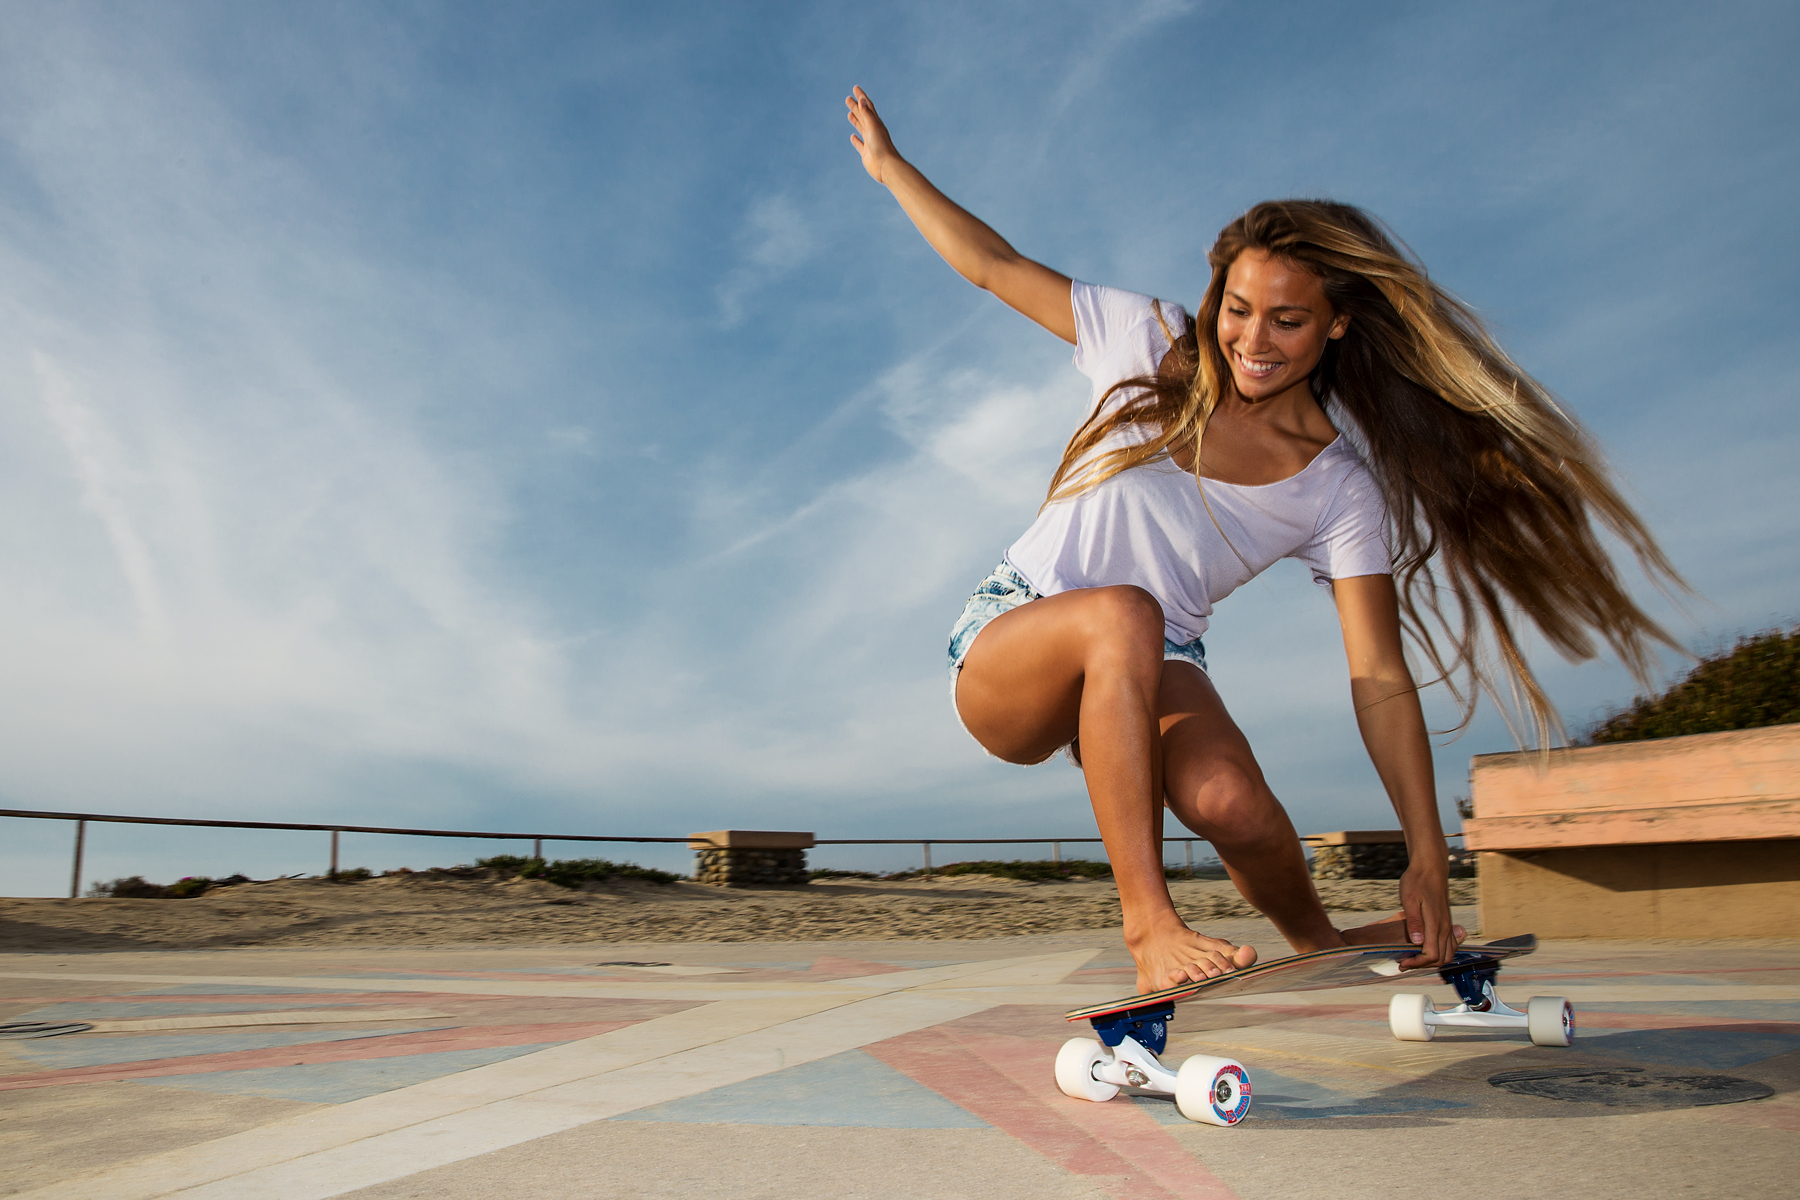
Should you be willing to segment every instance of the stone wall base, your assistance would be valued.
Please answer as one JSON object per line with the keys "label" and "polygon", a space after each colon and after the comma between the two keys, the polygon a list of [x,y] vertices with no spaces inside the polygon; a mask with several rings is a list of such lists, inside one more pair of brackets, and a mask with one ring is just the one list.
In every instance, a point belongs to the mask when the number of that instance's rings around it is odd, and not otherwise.
{"label": "stone wall base", "polygon": [[805,849],[755,849],[714,847],[699,851],[696,855],[694,877],[697,882],[715,886],[729,887],[763,885],[795,885],[809,883]]}
{"label": "stone wall base", "polygon": [[[1316,880],[1378,879],[1401,879],[1410,861],[1405,843],[1377,843],[1373,844],[1327,845],[1313,847],[1311,873]],[[1474,856],[1468,851],[1450,850],[1449,855],[1449,878],[1471,878],[1475,876]]]}
{"label": "stone wall base", "polygon": [[1314,847],[1312,861],[1312,876],[1320,880],[1369,879],[1400,879],[1409,861],[1405,844],[1392,844],[1329,845]]}
{"label": "stone wall base", "polygon": [[1479,856],[1480,916],[1484,939],[1530,933],[1549,938],[1596,937],[1793,937],[1800,908],[1800,839],[1775,839],[1574,847],[1508,852],[1482,851]]}

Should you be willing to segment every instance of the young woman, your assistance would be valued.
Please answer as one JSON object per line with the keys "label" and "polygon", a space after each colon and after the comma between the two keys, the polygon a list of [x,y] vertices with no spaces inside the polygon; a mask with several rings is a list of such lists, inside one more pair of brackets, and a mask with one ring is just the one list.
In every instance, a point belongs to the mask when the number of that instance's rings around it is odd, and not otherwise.
{"label": "young woman", "polygon": [[[1497,681],[1477,653],[1485,634],[1501,660],[1497,682],[1523,697],[1543,742],[1558,723],[1519,651],[1508,612],[1526,612],[1549,643],[1570,658],[1592,657],[1596,635],[1645,678],[1652,642],[1673,643],[1628,597],[1590,522],[1595,516],[1661,581],[1680,583],[1647,530],[1618,495],[1588,438],[1454,300],[1357,208],[1318,200],[1261,203],[1223,229],[1209,256],[1213,277],[1192,320],[1176,304],[1074,281],[1029,259],[941,193],[901,156],[861,88],[846,99],[854,148],[931,244],[961,275],[1076,347],[1074,364],[1093,380],[1094,408],[1070,441],[1037,519],[970,599],[949,645],[956,708],[967,730],[995,757],[1037,764],[1066,746],[1081,767],[1121,895],[1125,936],[1144,992],[1250,965],[1256,951],[1190,930],[1174,909],[1162,872],[1161,807],[1214,846],[1239,890],[1301,952],[1357,943],[1408,942],[1419,947],[1409,966],[1445,961],[1462,934],[1450,921],[1446,857],[1425,722],[1403,650],[1402,626],[1471,712],[1477,694]],[[1298,557],[1334,595],[1361,735],[1403,826],[1411,862],[1399,886],[1403,912],[1387,922],[1338,932],[1314,891],[1295,830],[1207,675],[1202,640],[1213,604],[1282,557]]]}

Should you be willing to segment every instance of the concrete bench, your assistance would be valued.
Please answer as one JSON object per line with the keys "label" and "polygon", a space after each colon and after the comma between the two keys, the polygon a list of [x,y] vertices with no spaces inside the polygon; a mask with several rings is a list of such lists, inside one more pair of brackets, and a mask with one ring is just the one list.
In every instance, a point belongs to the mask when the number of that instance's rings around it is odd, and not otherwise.
{"label": "concrete bench", "polygon": [[1532,932],[1545,937],[1672,937],[1793,936],[1800,911],[1800,724],[1558,750],[1476,756],[1471,767],[1473,817],[1465,821],[1466,845],[1478,853],[1483,936]]}

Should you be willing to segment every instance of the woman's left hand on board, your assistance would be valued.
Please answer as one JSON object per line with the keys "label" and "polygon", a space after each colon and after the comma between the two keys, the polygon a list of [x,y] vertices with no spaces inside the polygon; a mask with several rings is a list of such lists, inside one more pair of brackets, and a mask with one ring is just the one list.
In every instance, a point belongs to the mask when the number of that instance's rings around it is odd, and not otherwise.
{"label": "woman's left hand on board", "polygon": [[1419,954],[1401,961],[1402,968],[1424,967],[1448,962],[1456,951],[1462,931],[1452,920],[1449,903],[1447,869],[1416,864],[1407,869],[1400,882],[1400,897],[1405,920],[1408,941],[1419,947]]}

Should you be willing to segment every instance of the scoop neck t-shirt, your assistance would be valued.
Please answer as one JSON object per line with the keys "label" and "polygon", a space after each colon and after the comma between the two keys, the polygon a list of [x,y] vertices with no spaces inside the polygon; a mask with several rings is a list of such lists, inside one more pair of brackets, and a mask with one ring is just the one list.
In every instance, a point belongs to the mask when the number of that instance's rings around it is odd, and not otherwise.
{"label": "scoop neck t-shirt", "polygon": [[[1362,575],[1391,574],[1386,511],[1379,487],[1343,432],[1305,467],[1290,478],[1266,485],[1237,485],[1196,477],[1165,457],[1121,472],[1077,496],[1047,505],[1006,554],[1006,561],[1043,596],[1079,588],[1132,584],[1143,588],[1160,601],[1165,617],[1165,638],[1180,645],[1204,635],[1215,603],[1285,556],[1303,561],[1319,584]],[[1070,293],[1078,333],[1073,365],[1092,380],[1093,412],[1113,385],[1127,378],[1154,375],[1171,343],[1162,326],[1179,335],[1191,321],[1179,306],[1134,293],[1075,282]],[[1148,438],[1149,432],[1129,427],[1115,433],[1100,450]],[[1341,431],[1349,425],[1329,401],[1325,411]]]}

